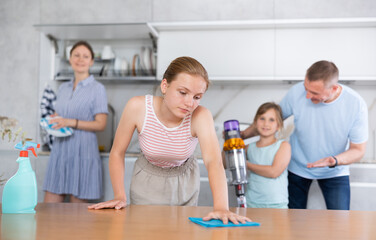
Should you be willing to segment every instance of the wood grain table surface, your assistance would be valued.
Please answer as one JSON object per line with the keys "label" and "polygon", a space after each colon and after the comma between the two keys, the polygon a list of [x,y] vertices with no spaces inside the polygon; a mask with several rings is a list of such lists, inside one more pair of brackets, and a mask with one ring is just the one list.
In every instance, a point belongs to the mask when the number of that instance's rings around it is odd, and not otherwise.
{"label": "wood grain table surface", "polygon": [[326,239],[376,239],[376,212],[368,211],[313,210],[277,209],[251,209],[231,208],[231,210],[241,215],[246,215],[254,221],[261,223],[259,227],[207,228],[191,223],[187,217],[203,217],[213,209],[209,207],[150,206],[132,205],[120,210],[109,209],[99,210],[87,210],[88,204],[62,203],[39,203],[36,208],[36,214],[1,214],[1,240],[12,239],[124,239],[151,239],[155,240],[182,239],[209,239],[228,240],[251,239],[303,239],[308,240],[313,239],[317,240]]}

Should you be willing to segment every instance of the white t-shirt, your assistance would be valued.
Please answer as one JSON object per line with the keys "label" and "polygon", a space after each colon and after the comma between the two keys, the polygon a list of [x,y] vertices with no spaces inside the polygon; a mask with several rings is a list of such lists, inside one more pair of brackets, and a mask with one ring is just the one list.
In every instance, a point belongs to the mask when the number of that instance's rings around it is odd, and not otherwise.
{"label": "white t-shirt", "polygon": [[292,150],[292,155],[288,170],[299,176],[310,179],[321,179],[349,175],[349,167],[345,165],[338,166],[334,168],[306,168],[307,163],[312,163],[322,158],[339,154],[347,150],[350,142],[357,144],[363,143],[368,140],[368,114],[367,105],[360,95],[350,88],[342,85],[342,92],[334,102],[313,104],[311,100],[306,98],[306,93],[303,81],[293,86],[289,91],[280,104],[284,120],[293,114],[295,128],[293,133],[290,137],[290,142]]}

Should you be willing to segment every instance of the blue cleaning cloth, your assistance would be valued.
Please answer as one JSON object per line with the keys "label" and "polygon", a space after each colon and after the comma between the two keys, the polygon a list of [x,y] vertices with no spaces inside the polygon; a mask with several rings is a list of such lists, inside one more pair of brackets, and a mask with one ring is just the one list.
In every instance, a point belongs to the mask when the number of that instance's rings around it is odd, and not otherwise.
{"label": "blue cleaning cloth", "polygon": [[214,219],[208,220],[210,221],[205,221],[201,218],[197,218],[189,217],[189,220],[195,223],[208,228],[215,227],[239,227],[256,226],[260,226],[260,223],[254,222],[247,222],[243,224],[244,223],[235,224],[229,221],[228,224],[225,224],[221,221],[223,220]]}
{"label": "blue cleaning cloth", "polygon": [[73,134],[73,129],[69,127],[64,127],[59,129],[55,129],[51,127],[55,124],[49,124],[49,120],[51,119],[48,115],[46,118],[42,118],[40,121],[40,123],[41,127],[45,129],[47,132],[49,134],[56,137],[65,137],[69,136]]}

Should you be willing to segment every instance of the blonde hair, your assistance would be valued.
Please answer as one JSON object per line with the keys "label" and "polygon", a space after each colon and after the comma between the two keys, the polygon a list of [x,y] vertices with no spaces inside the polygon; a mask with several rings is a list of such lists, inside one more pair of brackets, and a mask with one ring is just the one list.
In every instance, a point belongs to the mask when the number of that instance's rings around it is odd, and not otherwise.
{"label": "blonde hair", "polygon": [[195,59],[190,57],[184,56],[183,57],[179,57],[172,61],[166,70],[163,76],[163,79],[166,79],[168,84],[175,80],[178,74],[182,73],[186,73],[190,75],[195,75],[200,76],[204,79],[207,84],[206,90],[207,89],[209,88],[210,82],[208,78],[208,74],[206,70],[202,65],[202,64]]}
{"label": "blonde hair", "polygon": [[254,118],[254,123],[256,123],[259,117],[265,113],[269,110],[272,109],[275,111],[277,120],[277,123],[279,127],[279,131],[281,131],[283,128],[283,119],[281,107],[277,104],[273,102],[266,102],[259,107]]}

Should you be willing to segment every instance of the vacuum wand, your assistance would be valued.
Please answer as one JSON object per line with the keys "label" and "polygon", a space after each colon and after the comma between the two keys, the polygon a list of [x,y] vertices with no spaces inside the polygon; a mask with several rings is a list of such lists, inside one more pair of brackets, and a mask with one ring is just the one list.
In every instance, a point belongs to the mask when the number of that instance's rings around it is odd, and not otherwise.
{"label": "vacuum wand", "polygon": [[239,126],[239,122],[236,120],[229,120],[224,123],[225,141],[223,149],[225,154],[226,168],[230,170],[232,174],[232,178],[231,185],[235,186],[235,192],[237,197],[238,207],[246,208],[245,188],[247,183],[246,172],[246,164],[245,145],[243,140],[240,135]]}

